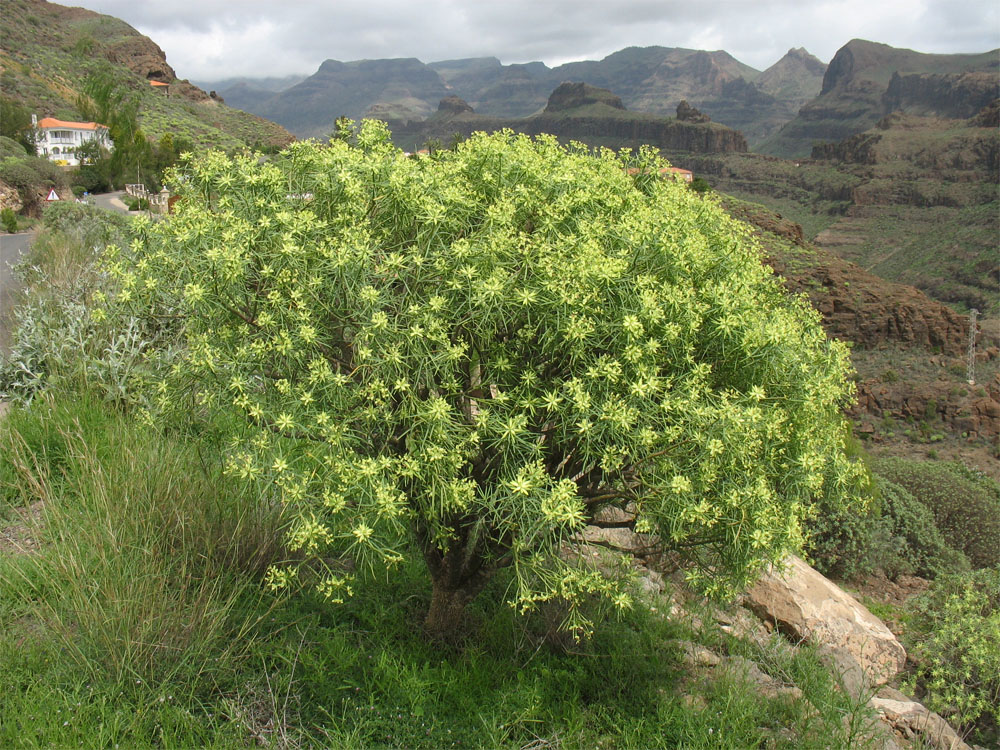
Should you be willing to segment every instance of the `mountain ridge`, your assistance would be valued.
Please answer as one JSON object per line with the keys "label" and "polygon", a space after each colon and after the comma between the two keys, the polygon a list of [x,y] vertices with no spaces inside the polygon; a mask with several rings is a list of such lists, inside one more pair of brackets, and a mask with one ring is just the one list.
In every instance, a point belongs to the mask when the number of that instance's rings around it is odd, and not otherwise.
{"label": "mountain ridge", "polygon": [[[894,111],[893,101],[885,98],[895,77],[914,75],[940,75],[953,76],[972,73],[985,73],[997,81],[1000,68],[1000,49],[982,53],[948,55],[924,53],[854,38],[840,49],[827,67],[819,95],[800,109],[796,117],[787,123],[775,135],[759,145],[759,152],[788,157],[807,156],[816,142],[836,142],[871,128],[884,116]],[[922,114],[946,114],[925,101]],[[968,105],[973,112],[986,104]]]}
{"label": "mountain ridge", "polygon": [[[468,102],[480,115],[522,117],[541,113],[552,90],[564,81],[584,82],[614,91],[630,110],[669,116],[683,99],[721,123],[742,130],[751,142],[764,138],[793,117],[801,104],[819,91],[823,64],[811,55],[788,53],[767,71],[757,71],[726,52],[660,47],[627,47],[598,60],[575,61],[551,68],[540,62],[503,65],[496,57],[466,58],[425,63],[409,58],[343,62],[324,60],[315,73],[294,86],[275,93],[252,89],[252,79],[245,79],[242,86],[213,85],[225,99],[246,105],[248,110],[277,121],[301,136],[326,135],[339,115],[357,119],[370,113],[395,115],[399,119],[427,118],[444,96],[455,95]],[[398,77],[390,82],[384,74],[393,69]],[[769,90],[754,83],[762,78]],[[366,70],[369,78],[358,75]]]}

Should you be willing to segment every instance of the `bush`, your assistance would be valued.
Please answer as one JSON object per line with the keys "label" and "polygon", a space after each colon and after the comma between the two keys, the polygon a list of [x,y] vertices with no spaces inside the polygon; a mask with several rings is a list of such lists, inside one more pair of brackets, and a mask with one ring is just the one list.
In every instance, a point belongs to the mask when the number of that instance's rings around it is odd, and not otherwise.
{"label": "bush", "polygon": [[873,462],[873,469],[878,476],[903,488],[932,512],[936,525],[949,547],[963,552],[973,567],[980,568],[1000,566],[1000,485],[995,481],[956,462],[918,461],[899,458],[884,458]]}
{"label": "bush", "polygon": [[711,187],[707,180],[701,177],[695,177],[688,186],[693,191],[699,193],[706,193],[711,191]]}
{"label": "bush", "polygon": [[123,202],[125,203],[129,211],[139,211],[148,210],[149,206],[148,200],[127,195],[122,197]]}
{"label": "bush", "polygon": [[[817,315],[802,299],[789,297],[764,265],[746,227],[675,181],[642,180],[664,166],[651,151],[621,156],[508,133],[477,136],[427,159],[409,160],[391,145],[384,124],[368,120],[359,131],[356,148],[343,142],[297,144],[266,165],[253,155],[191,159],[176,185],[184,199],[175,218],[145,226],[133,248],[109,260],[123,292],[108,314],[179,314],[187,344],[180,362],[150,387],[151,419],[174,410],[235,413],[244,426],[233,435],[229,471],[276,488],[298,515],[288,540],[320,566],[348,555],[361,573],[385,572],[411,553],[414,539],[434,585],[426,626],[436,636],[458,632],[465,606],[498,568],[512,568],[511,604],[524,612],[555,598],[568,602],[567,629],[588,629],[579,606],[593,595],[623,609],[631,604],[623,584],[559,553],[602,506],[635,507],[638,526],[690,560],[689,580],[708,594],[729,594],[800,542],[800,517],[819,495],[844,501],[861,470],[844,457],[841,407],[849,399],[847,349],[825,337]],[[323,575],[318,589],[335,601],[352,592],[355,578],[334,564]],[[279,588],[294,581],[295,569],[273,569],[270,582]]]}
{"label": "bush", "polygon": [[24,145],[11,138],[4,136],[0,136],[0,161],[10,158],[23,158],[29,155]]}
{"label": "bush", "polygon": [[934,516],[928,507],[916,499],[906,489],[887,480],[879,481],[882,517],[885,531],[876,538],[872,553],[873,566],[881,569],[891,577],[900,574],[914,574],[929,578],[935,578],[947,573],[967,569],[970,563],[963,553],[950,547],[935,522]]}
{"label": "bush", "polygon": [[0,222],[8,233],[13,233],[18,231],[18,220],[16,215],[10,207],[5,207],[0,214]]}
{"label": "bush", "polygon": [[927,594],[916,599],[911,606],[913,611],[910,654],[919,666],[916,685],[927,692],[923,703],[949,718],[963,730],[973,729],[975,741],[991,746],[998,740],[997,728],[1000,723],[1000,624],[1000,568],[993,567],[939,579]]}
{"label": "bush", "polygon": [[40,210],[42,202],[39,195],[52,186],[62,190],[66,183],[65,176],[56,165],[43,158],[31,156],[23,158],[8,158],[0,162],[0,179],[18,190],[26,214],[37,216]]}
{"label": "bush", "polygon": [[0,366],[0,398],[29,402],[38,392],[63,382],[81,383],[113,400],[131,401],[130,384],[148,348],[161,339],[162,324],[140,315],[110,323],[94,312],[93,303],[112,293],[113,281],[96,267],[107,243],[127,243],[132,221],[121,215],[73,202],[56,202],[45,207],[45,226],[32,243],[31,251],[14,270],[30,290],[21,304],[14,307],[10,351]]}

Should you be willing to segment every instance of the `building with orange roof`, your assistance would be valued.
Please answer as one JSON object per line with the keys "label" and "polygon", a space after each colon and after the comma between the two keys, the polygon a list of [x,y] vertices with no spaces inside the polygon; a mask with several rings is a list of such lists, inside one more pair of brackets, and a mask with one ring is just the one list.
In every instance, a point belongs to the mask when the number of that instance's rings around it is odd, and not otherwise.
{"label": "building with orange roof", "polygon": [[113,149],[113,144],[108,135],[108,127],[97,123],[87,122],[64,121],[51,117],[45,117],[40,120],[33,114],[32,119],[36,134],[36,148],[38,154],[58,164],[69,166],[78,166],[80,161],[76,153],[80,146],[95,140],[104,148]]}

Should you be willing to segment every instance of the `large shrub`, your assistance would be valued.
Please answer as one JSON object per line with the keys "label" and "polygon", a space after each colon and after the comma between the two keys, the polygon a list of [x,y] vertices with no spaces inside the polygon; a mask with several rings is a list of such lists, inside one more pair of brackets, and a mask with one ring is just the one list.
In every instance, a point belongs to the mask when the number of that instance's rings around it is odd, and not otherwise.
{"label": "large shrub", "polygon": [[974,567],[993,567],[1000,564],[1000,485],[995,481],[956,462],[930,461],[916,461],[899,458],[884,458],[873,462],[873,470],[880,476],[904,488],[932,512],[937,527],[949,546],[964,553]]}
{"label": "large shrub", "polygon": [[[428,565],[433,589],[427,627],[438,636],[458,629],[464,607],[498,568],[511,568],[510,602],[523,611],[556,597],[568,602],[568,628],[587,627],[578,606],[593,593],[624,608],[630,600],[620,583],[559,554],[602,506],[629,507],[640,529],[690,560],[690,580],[712,595],[740,586],[800,541],[800,521],[818,496],[845,497],[860,470],[843,456],[841,407],[849,397],[846,349],[827,339],[807,303],[788,296],[763,265],[745,227],[684,186],[654,178],[661,164],[651,152],[620,156],[507,133],[476,136],[431,158],[409,159],[391,145],[382,123],[366,122],[355,143],[295,144],[272,163],[215,153],[190,162],[174,182],[182,197],[176,217],[144,227],[132,250],[118,254],[110,266],[123,288],[111,315],[122,309],[178,317],[187,341],[183,360],[149,388],[150,412],[232,409],[244,425],[233,437],[229,471],[275,485],[297,516],[288,543],[326,569],[318,588],[335,601],[352,592],[353,576],[391,568],[416,545]],[[294,569],[274,569],[270,580],[278,587],[292,581]]]}
{"label": "large shrub", "polygon": [[817,514],[809,523],[810,537],[807,546],[812,562],[825,574],[848,579],[878,570],[893,578],[901,574],[918,575],[931,578],[969,568],[969,561],[962,552],[951,547],[937,525],[932,511],[902,486],[881,478],[875,485],[876,501],[863,510],[833,511]]}
{"label": "large shrub", "polygon": [[974,729],[977,740],[991,746],[998,739],[997,730],[1000,725],[1000,576],[1000,568],[994,567],[946,577],[939,580],[929,592],[911,605],[913,612],[910,651],[919,667],[917,674],[918,686],[927,692],[924,701],[929,707],[946,715],[963,729]]}
{"label": "large shrub", "polygon": [[24,145],[6,136],[0,135],[0,161],[9,158],[22,158],[27,157],[28,153]]}

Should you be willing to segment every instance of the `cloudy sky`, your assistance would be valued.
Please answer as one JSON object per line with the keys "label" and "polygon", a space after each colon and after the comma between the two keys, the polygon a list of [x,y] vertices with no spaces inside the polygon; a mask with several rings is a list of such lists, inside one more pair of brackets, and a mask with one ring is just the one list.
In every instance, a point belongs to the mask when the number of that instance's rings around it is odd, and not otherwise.
{"label": "cloudy sky", "polygon": [[426,62],[472,56],[495,56],[505,63],[541,60],[551,65],[582,59],[599,59],[622,47],[655,45],[727,51],[746,64],[764,70],[792,47],[804,47],[825,62],[849,39],[861,38],[930,53],[983,52],[1000,47],[1000,4],[993,0],[617,0],[422,0],[355,0],[351,3],[316,0],[171,0],[167,2],[128,0],[60,0],[121,18],[157,42],[180,77],[208,81],[240,76],[278,76],[313,73],[324,59],[350,60],[391,57],[416,57]]}

